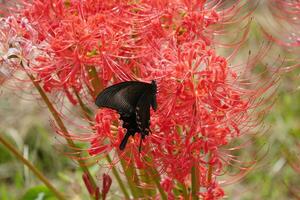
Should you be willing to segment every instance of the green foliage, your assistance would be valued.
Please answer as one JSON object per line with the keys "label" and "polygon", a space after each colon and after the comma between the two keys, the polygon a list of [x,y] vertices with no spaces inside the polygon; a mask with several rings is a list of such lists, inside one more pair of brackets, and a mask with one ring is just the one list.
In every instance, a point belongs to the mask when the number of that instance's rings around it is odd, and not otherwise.
{"label": "green foliage", "polygon": [[0,163],[5,163],[10,161],[14,159],[13,158],[11,155],[4,146],[0,145],[0,153],[1,151],[0,156]]}
{"label": "green foliage", "polygon": [[7,186],[5,184],[1,184],[0,187],[0,199],[3,200],[7,200],[11,199],[9,194]]}
{"label": "green foliage", "polygon": [[19,200],[56,200],[55,196],[51,193],[47,187],[43,186],[36,186],[31,188],[24,194],[24,196]]}
{"label": "green foliage", "polygon": [[56,148],[57,146],[52,145],[50,141],[51,141],[50,135],[48,131],[40,125],[35,125],[31,127],[30,127],[24,139],[24,143],[28,146],[30,153],[30,159],[37,167],[43,171],[47,171],[48,172],[47,176],[53,176],[57,175],[57,172],[66,168],[72,168],[70,161],[66,156],[59,156],[60,152],[65,150]]}

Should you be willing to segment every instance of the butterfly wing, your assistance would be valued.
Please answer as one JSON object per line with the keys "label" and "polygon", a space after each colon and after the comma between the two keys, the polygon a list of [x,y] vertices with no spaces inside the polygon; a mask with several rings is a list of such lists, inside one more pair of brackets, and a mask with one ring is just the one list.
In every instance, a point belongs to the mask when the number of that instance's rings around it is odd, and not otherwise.
{"label": "butterfly wing", "polygon": [[[110,108],[116,110],[120,114],[120,118],[123,122],[123,128],[127,129],[126,134],[122,140],[119,146],[120,150],[124,150],[130,135],[133,136],[137,132],[141,132],[141,142],[144,137],[149,134],[150,118],[150,104],[156,110],[156,84],[153,80],[151,84],[135,81],[129,81],[113,85],[103,90],[97,97],[95,102],[98,107],[105,107]],[[140,142],[140,146],[139,150],[141,150],[141,144]]]}
{"label": "butterfly wing", "polygon": [[129,82],[124,82],[117,84],[116,84],[105,89],[98,95],[95,102],[98,107],[105,107],[117,110],[119,114],[127,114],[128,116],[132,113],[134,113],[136,105],[140,97],[147,88],[151,87],[151,84],[141,82],[133,81],[127,81]]}
{"label": "butterfly wing", "polygon": [[129,116],[127,115],[121,114],[120,116],[120,120],[124,121],[123,122],[122,127],[128,130],[126,131],[129,132],[134,132],[134,133],[138,131],[136,121],[136,117],[134,112],[133,114]]}
{"label": "butterfly wing", "polygon": [[156,81],[152,80],[151,84],[151,88],[152,92],[151,96],[150,100],[151,98],[150,102],[152,107],[156,112],[157,108],[157,102],[156,98],[157,88]]}
{"label": "butterfly wing", "polygon": [[153,94],[151,90],[149,91],[150,90],[144,92],[144,93],[139,100],[136,107],[136,121],[139,131],[141,134],[141,136],[139,148],[139,152],[141,152],[142,141],[149,132],[150,120],[150,108],[152,97]]}
{"label": "butterfly wing", "polygon": [[139,100],[136,107],[136,121],[139,131],[142,135],[143,139],[145,135],[148,135],[150,123],[150,109],[151,97],[152,99],[151,94],[149,91],[145,91]]}
{"label": "butterfly wing", "polygon": [[136,117],[134,112],[133,114],[128,117],[127,115],[120,115],[120,120],[124,121],[123,122],[122,127],[126,129],[127,130],[126,134],[122,140],[119,146],[120,151],[121,150],[124,150],[126,146],[127,142],[129,138],[129,136],[134,136],[135,133],[138,132],[136,121]]}

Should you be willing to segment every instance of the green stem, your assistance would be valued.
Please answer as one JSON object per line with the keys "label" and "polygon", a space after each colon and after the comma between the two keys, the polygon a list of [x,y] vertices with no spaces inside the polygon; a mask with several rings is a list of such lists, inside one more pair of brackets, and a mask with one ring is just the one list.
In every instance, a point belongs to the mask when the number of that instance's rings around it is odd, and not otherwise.
{"label": "green stem", "polygon": [[41,180],[53,193],[59,200],[63,200],[65,199],[63,195],[55,188],[43,174],[26,159],[19,153],[17,149],[3,138],[0,133],[0,141],[9,151],[15,155],[17,159],[18,159],[25,165]]}
{"label": "green stem", "polygon": [[192,186],[192,199],[194,200],[198,200],[199,182],[198,177],[199,172],[198,174],[198,169],[196,165],[194,165],[191,170]]}
{"label": "green stem", "polygon": [[[71,137],[67,130],[67,129],[64,124],[57,111],[51,102],[46,94],[38,83],[32,75],[26,72],[35,87],[38,91],[43,100],[44,101],[55,120],[57,124],[63,133],[66,137],[67,138],[65,138],[69,146],[73,148],[76,148],[76,146],[74,142],[70,139]],[[82,170],[86,173],[94,188],[96,188],[96,184],[94,179],[84,162],[80,157],[77,161],[79,164]]]}
{"label": "green stem", "polygon": [[93,121],[89,114],[90,111],[88,107],[86,107],[81,99],[81,98],[77,91],[74,89],[74,92],[76,96],[80,106],[86,119],[87,119],[91,127],[92,126],[94,125],[91,123]]}
{"label": "green stem", "polygon": [[[115,177],[116,178],[119,185],[126,199],[130,199],[130,197],[127,191],[125,186],[122,181],[118,172],[114,166],[112,165],[111,164],[112,168],[112,171]],[[112,161],[110,157],[109,156],[108,154],[106,157],[106,158],[109,163],[112,164]]]}
{"label": "green stem", "polygon": [[189,197],[188,192],[185,185],[183,187],[183,196],[185,200],[189,200]]}
{"label": "green stem", "polygon": [[159,173],[156,170],[152,168],[153,169],[149,169],[149,171],[151,175],[156,186],[157,187],[160,194],[162,200],[167,200],[167,196],[162,187],[161,188],[160,179]]}
{"label": "green stem", "polygon": [[132,194],[134,198],[135,199],[139,198],[139,192],[137,187],[135,185],[137,184],[133,181],[135,180],[133,179],[138,177],[134,177],[134,174],[132,168],[134,167],[130,166],[127,166],[125,162],[122,158],[120,158],[120,162],[124,171],[129,187]]}
{"label": "green stem", "polygon": [[[213,168],[211,164],[207,164],[210,166],[208,166],[207,177],[207,183],[210,184],[212,179],[212,176]],[[209,153],[209,157],[208,161],[210,161],[211,155],[211,153]]]}
{"label": "green stem", "polygon": [[[142,182],[147,184],[150,185],[152,184],[151,178],[149,176],[149,174],[148,174],[146,169],[140,169],[139,171],[141,179]],[[154,196],[156,192],[157,191],[151,188],[144,188],[145,195],[147,195],[149,197]]]}
{"label": "green stem", "polygon": [[184,200],[189,200],[189,196],[188,192],[184,183],[178,183],[179,186],[182,190]]}
{"label": "green stem", "polygon": [[95,98],[98,94],[103,88],[103,84],[101,80],[99,79],[97,71],[95,67],[93,66],[89,66],[88,68],[88,72],[90,79],[91,84],[92,84],[94,91],[94,96]]}

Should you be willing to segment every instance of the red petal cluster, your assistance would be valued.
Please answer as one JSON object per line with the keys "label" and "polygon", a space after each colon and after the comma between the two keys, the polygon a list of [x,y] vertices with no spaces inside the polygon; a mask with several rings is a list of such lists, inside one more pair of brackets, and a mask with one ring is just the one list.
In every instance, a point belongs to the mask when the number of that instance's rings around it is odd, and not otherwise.
{"label": "red petal cluster", "polygon": [[[38,34],[35,42],[43,52],[27,70],[36,76],[46,91],[62,91],[74,105],[77,101],[76,94],[84,98],[86,105],[93,103],[95,96],[103,87],[121,81],[136,79],[144,81],[156,80],[158,87],[158,112],[151,112],[151,134],[146,139],[141,156],[151,160],[151,163],[141,160],[137,149],[139,138],[136,136],[130,139],[126,149],[138,160],[137,167],[156,167],[166,178],[161,185],[170,194],[175,180],[184,184],[189,180],[192,168],[197,168],[196,176],[202,189],[199,195],[206,199],[219,199],[225,194],[216,179],[227,162],[222,153],[222,148],[234,138],[239,136],[257,125],[251,114],[256,107],[262,103],[257,100],[272,86],[272,82],[256,90],[252,90],[250,84],[242,84],[239,79],[238,72],[227,63],[227,59],[217,54],[215,49],[213,25],[223,24],[240,8],[234,5],[226,9],[220,9],[224,6],[220,1],[190,0],[163,1],[151,0],[132,1],[126,0],[88,0],[82,1],[37,0],[33,1],[23,1],[23,7],[15,12],[20,16],[25,17]],[[117,149],[125,132],[118,123],[118,114],[108,109],[102,109],[97,112],[93,129],[96,133],[91,142],[90,155],[107,154],[113,149]],[[22,36],[27,39],[26,33]]]}

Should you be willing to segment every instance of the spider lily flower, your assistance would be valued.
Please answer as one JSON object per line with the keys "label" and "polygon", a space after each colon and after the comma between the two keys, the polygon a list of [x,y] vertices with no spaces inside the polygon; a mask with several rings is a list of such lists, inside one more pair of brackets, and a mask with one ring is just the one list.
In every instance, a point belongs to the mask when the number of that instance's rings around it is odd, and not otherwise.
{"label": "spider lily flower", "polygon": [[[144,161],[149,165],[160,170],[162,174],[172,180],[177,180],[183,184],[189,179],[192,168],[196,167],[199,171],[197,177],[204,190],[198,194],[205,199],[220,199],[224,193],[217,180],[218,176],[230,162],[230,155],[224,155],[221,150],[232,140],[259,126],[259,121],[252,112],[268,100],[259,101],[267,91],[272,91],[272,87],[276,84],[276,79],[261,85],[256,88],[251,88],[251,84],[243,81],[234,67],[229,66],[226,57],[218,56],[213,47],[214,42],[207,31],[212,31],[207,27],[213,24],[217,24],[221,17],[213,10],[209,11],[204,9],[200,14],[192,12],[187,6],[185,11],[182,4],[180,16],[175,8],[174,14],[169,12],[163,16],[161,25],[164,29],[163,38],[153,38],[149,43],[152,48],[151,57],[138,58],[143,65],[139,65],[139,72],[148,80],[156,80],[158,85],[158,111],[151,114],[151,134],[147,138],[142,155],[151,157],[151,162]],[[131,152],[129,155],[138,153],[137,149],[139,138],[135,136],[130,140],[127,150]],[[117,149],[125,130],[118,133],[113,132],[110,144]],[[104,127],[102,123],[97,123],[99,130],[96,141],[104,145],[108,134],[103,134]],[[163,185],[166,191],[170,192],[171,183],[164,181]],[[112,115],[107,111],[100,111],[96,117]],[[111,126],[114,121],[110,121],[105,127]],[[170,23],[177,28],[170,30]]]}
{"label": "spider lily flower", "polygon": [[33,65],[37,63],[36,58],[40,55],[44,53],[38,49],[38,45],[36,42],[37,33],[28,22],[28,20],[24,17],[19,19],[14,17],[15,16],[11,16],[6,18],[0,18],[0,24],[1,28],[0,33],[0,42],[1,40],[0,47],[0,71],[5,74],[6,77],[11,77],[15,71],[21,69],[21,70],[28,69],[29,63]]}
{"label": "spider lily flower", "polygon": [[[215,26],[219,28],[237,21],[234,17],[241,9],[244,4],[237,3],[227,7],[226,3],[218,1],[191,0],[165,1],[90,1],[79,1],[41,0],[39,1],[24,1],[23,7],[16,10],[16,17],[26,17],[27,25],[36,31],[28,30],[20,35],[33,43],[41,53],[32,60],[36,61],[26,65],[26,69],[35,76],[46,92],[61,92],[74,106],[78,104],[82,107],[90,123],[89,127],[77,126],[95,133],[91,136],[83,139],[90,142],[89,155],[108,155],[116,150],[120,158],[142,170],[157,169],[162,187],[171,199],[178,182],[185,187],[194,187],[194,195],[208,200],[222,198],[224,193],[217,178],[224,172],[224,168],[234,160],[225,147],[233,140],[260,126],[260,118],[254,114],[263,115],[269,110],[270,98],[263,98],[271,95],[277,79],[272,76],[270,81],[261,84],[245,79],[243,71],[229,64],[230,58],[219,55],[216,51],[217,44],[214,37],[226,32],[212,28]],[[133,79],[144,81],[156,80],[158,88],[157,97],[158,107],[157,112],[151,111],[151,132],[143,143],[143,149],[141,154],[138,149],[140,139],[138,134],[130,138],[124,152],[117,149],[126,131],[122,127],[117,113],[109,109],[98,109],[93,120],[84,106],[90,106],[101,89],[112,84]],[[233,48],[233,56],[248,35],[244,34],[241,41],[236,44],[226,46]],[[110,185],[109,178],[102,192],[106,192]],[[69,138],[77,139],[81,136],[67,134]],[[196,179],[199,187],[193,186],[192,178]],[[256,63],[251,62],[245,71]],[[242,19],[249,17],[248,12]]]}

